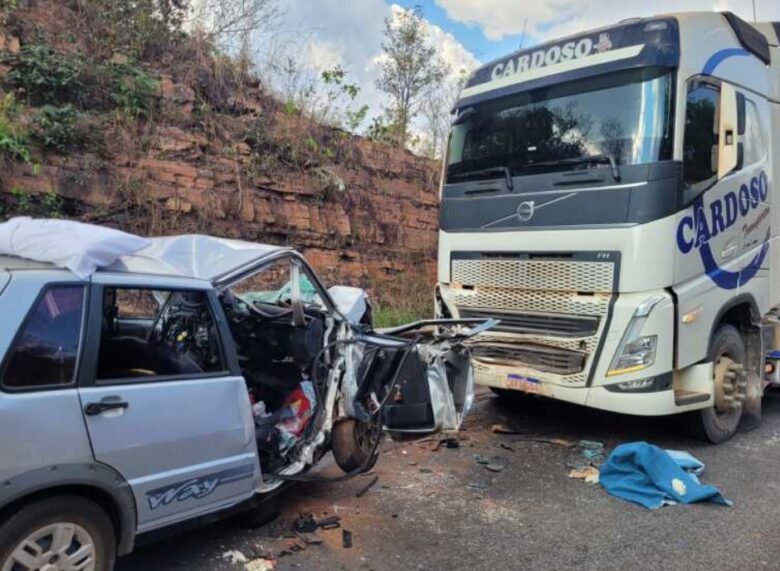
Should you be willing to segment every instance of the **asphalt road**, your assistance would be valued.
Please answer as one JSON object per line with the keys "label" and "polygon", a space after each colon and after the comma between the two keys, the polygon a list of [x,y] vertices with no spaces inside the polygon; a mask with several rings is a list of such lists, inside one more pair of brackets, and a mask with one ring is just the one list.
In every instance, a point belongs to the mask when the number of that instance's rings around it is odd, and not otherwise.
{"label": "asphalt road", "polygon": [[[118,571],[224,571],[244,569],[244,563],[232,562],[226,552],[237,550],[253,563],[252,571],[271,569],[405,571],[409,570],[614,569],[780,569],[780,483],[775,481],[780,471],[780,393],[765,397],[762,426],[718,446],[709,446],[685,437],[680,423],[670,419],[647,419],[619,416],[542,399],[509,404],[482,392],[457,449],[438,448],[433,441],[387,443],[375,471],[380,479],[361,499],[355,495],[371,479],[368,475],[335,485],[297,485],[282,496],[282,515],[270,525],[252,528],[244,518],[235,518],[172,537],[144,547],[119,562]],[[710,505],[672,506],[652,512],[609,496],[598,486],[568,478],[567,461],[573,452],[557,444],[521,441],[517,437],[492,433],[491,426],[499,422],[529,434],[573,440],[590,439],[603,441],[608,449],[622,442],[646,440],[667,448],[686,449],[708,465],[702,480],[716,485],[735,503],[732,508]],[[353,547],[343,548],[342,529],[316,532],[317,543],[290,554],[291,546],[304,543],[283,535],[299,512],[309,510],[317,517],[336,514],[353,536]],[[507,457],[509,466],[494,474],[474,461],[474,454]]]}

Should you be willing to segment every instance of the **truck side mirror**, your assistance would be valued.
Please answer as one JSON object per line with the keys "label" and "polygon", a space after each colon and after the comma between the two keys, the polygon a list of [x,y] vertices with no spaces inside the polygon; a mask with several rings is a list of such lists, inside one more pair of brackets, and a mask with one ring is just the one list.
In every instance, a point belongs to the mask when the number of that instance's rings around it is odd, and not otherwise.
{"label": "truck side mirror", "polygon": [[718,149],[718,179],[722,178],[737,168],[739,163],[737,138],[738,130],[738,112],[737,93],[734,87],[724,82],[721,86]]}

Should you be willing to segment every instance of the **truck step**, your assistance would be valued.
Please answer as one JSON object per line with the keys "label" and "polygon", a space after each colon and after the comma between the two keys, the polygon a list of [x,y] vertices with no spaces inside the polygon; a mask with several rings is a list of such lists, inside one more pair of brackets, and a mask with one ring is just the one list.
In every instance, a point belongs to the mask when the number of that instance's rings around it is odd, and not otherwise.
{"label": "truck step", "polygon": [[678,406],[688,405],[707,401],[710,394],[678,389],[674,389],[675,404]]}

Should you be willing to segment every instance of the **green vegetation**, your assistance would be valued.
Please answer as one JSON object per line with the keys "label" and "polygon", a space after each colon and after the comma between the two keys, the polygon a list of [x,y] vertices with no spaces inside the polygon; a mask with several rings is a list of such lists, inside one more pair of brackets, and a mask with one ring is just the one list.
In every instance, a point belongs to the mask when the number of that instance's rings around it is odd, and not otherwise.
{"label": "green vegetation", "polygon": [[117,51],[138,59],[146,59],[157,58],[165,54],[171,44],[183,38],[182,26],[189,4],[188,0],[86,0],[86,4],[90,7],[90,14],[96,19],[95,28],[102,32],[92,40],[108,54]]}
{"label": "green vegetation", "polygon": [[115,107],[126,116],[134,118],[148,117],[152,110],[159,84],[157,80],[140,68],[128,63],[123,64],[109,64],[107,73],[111,79],[110,97]]}
{"label": "green vegetation", "polygon": [[371,295],[374,307],[373,312],[375,327],[390,327],[422,319],[433,318],[433,285],[429,283],[423,270],[424,256],[418,255],[413,255],[403,262],[409,270],[405,272],[399,272],[380,280],[375,280],[372,284]]}
{"label": "green vegetation", "polygon": [[3,23],[7,16],[17,9],[17,0],[0,0],[0,23]]}
{"label": "green vegetation", "polygon": [[380,306],[373,309],[374,326],[377,328],[384,328],[393,327],[424,319],[428,319],[432,317],[430,308],[425,309],[421,308],[399,308],[388,306]]}
{"label": "green vegetation", "polygon": [[6,57],[5,61],[11,64],[13,68],[7,75],[7,82],[24,95],[28,101],[34,105],[56,103],[75,102],[84,89],[81,79],[83,63],[80,57],[63,55],[56,53],[50,45],[40,43],[24,45],[19,54]]}
{"label": "green vegetation", "polygon": [[26,131],[18,126],[13,121],[18,112],[18,106],[12,93],[8,94],[0,103],[0,157],[24,161],[29,163],[31,160],[31,152],[29,146],[29,140]]}
{"label": "green vegetation", "polygon": [[33,137],[46,148],[63,154],[71,150],[79,150],[87,148],[94,140],[85,124],[86,116],[78,111],[73,105],[67,104],[61,107],[49,105],[44,106],[35,116],[34,121]]}
{"label": "green vegetation", "polygon": [[34,194],[17,187],[11,190],[10,194],[11,198],[11,202],[4,202],[0,203],[0,221],[6,218],[14,216],[27,216],[47,218],[60,218],[64,216],[64,202],[62,198],[54,193],[48,193],[40,195]]}

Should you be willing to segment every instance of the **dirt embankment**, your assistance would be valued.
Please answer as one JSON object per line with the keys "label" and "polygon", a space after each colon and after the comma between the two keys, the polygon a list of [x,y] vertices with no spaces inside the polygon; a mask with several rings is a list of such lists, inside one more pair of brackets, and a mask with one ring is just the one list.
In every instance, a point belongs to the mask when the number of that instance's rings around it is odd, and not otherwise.
{"label": "dirt embankment", "polygon": [[[0,122],[17,133],[31,156],[7,151],[0,159],[0,218],[18,214],[66,216],[153,235],[200,232],[300,248],[327,281],[372,286],[379,297],[402,282],[431,284],[435,268],[438,168],[432,161],[311,122],[267,95],[260,82],[236,71],[234,64],[188,39],[154,59],[135,59],[89,39],[97,36],[95,19],[81,13],[83,2],[21,0],[0,28],[0,100],[7,101]],[[25,76],[48,67],[72,92],[35,94],[34,78],[26,83]],[[150,93],[136,102],[138,83]]]}

